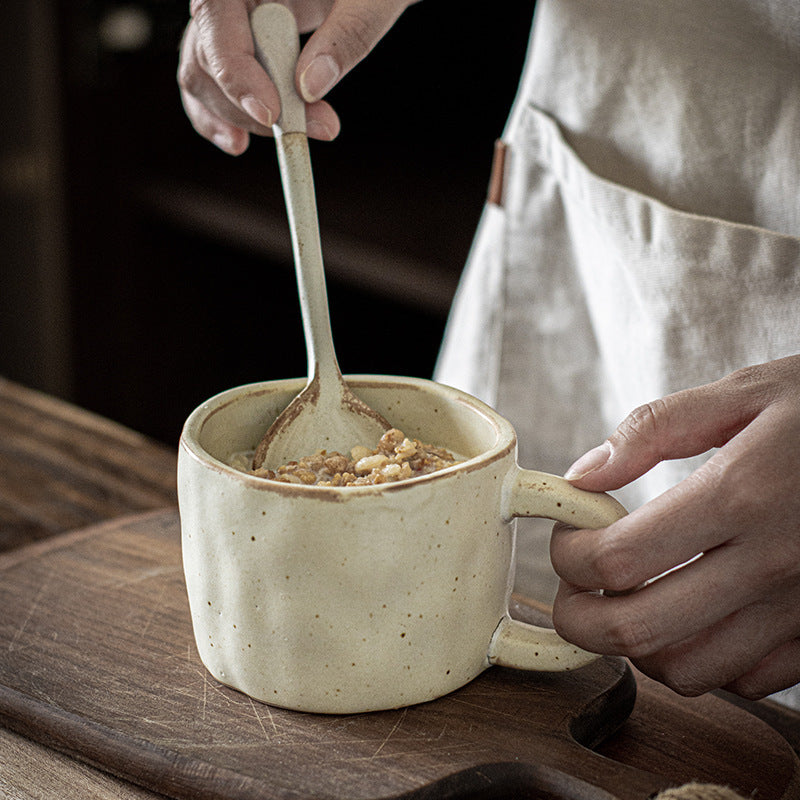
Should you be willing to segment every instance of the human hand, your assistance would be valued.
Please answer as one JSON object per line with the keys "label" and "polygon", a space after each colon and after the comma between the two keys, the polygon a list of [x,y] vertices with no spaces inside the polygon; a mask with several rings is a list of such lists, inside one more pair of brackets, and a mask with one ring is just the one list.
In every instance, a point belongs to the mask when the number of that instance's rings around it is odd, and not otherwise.
{"label": "human hand", "polygon": [[[178,78],[184,108],[196,131],[229,154],[238,155],[247,150],[250,134],[270,135],[272,122],[280,116],[280,103],[276,89],[255,57],[248,15],[259,3],[254,0],[190,0],[191,19],[181,45]],[[297,88],[306,103],[307,131],[310,137],[326,140],[334,139],[340,129],[340,120],[332,107],[322,99],[333,86],[369,52],[413,0],[296,0],[284,3],[293,9],[301,34],[315,30],[301,51],[297,66]]]}
{"label": "human hand", "polygon": [[[722,687],[753,700],[800,682],[800,355],[738,371],[715,383],[676,393],[633,411],[604,444],[580,458],[566,476],[579,488],[596,491],[614,490],[632,481],[662,460],[683,458],[721,448],[681,483],[607,528],[591,532],[556,525],[551,543],[552,562],[562,580],[554,605],[554,623],[561,636],[594,652],[628,656],[643,672],[688,696]],[[637,590],[631,590],[696,557],[689,564]],[[629,593],[616,596],[600,594],[600,588]]]}

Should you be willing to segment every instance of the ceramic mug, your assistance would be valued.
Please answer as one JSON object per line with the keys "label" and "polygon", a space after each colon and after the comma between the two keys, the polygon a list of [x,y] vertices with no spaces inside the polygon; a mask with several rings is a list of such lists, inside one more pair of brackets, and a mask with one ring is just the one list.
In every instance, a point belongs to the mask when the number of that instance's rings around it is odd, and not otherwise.
{"label": "ceramic mug", "polygon": [[515,516],[547,517],[585,528],[605,527],[626,513],[611,496],[581,491],[557,476],[521,469],[516,462],[516,435],[510,423],[481,401],[447,386],[412,378],[361,376],[347,379],[356,394],[410,437],[448,449],[467,460],[426,477],[379,485],[341,488],[286,484],[252,476],[228,466],[233,453],[254,448],[269,425],[303,386],[304,380],[273,381],[234,388],[209,399],[189,416],[182,434],[177,470],[184,568],[196,644],[203,663],[217,680],[264,702],[298,711],[348,713],[394,708],[431,700],[459,688],[493,664],[529,670],[559,671],[578,668],[597,657],[562,640],[554,631],[511,620],[507,609],[513,581]]}

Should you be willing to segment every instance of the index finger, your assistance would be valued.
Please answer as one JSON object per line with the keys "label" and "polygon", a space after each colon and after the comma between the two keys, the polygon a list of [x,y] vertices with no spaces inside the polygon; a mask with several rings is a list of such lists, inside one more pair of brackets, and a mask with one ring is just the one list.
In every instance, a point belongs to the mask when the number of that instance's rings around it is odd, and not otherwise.
{"label": "index finger", "polygon": [[780,524],[785,512],[785,503],[780,500],[790,495],[795,468],[795,451],[785,446],[785,441],[795,441],[799,427],[794,423],[789,427],[781,418],[783,411],[780,405],[774,405],[764,411],[748,426],[684,480],[608,528],[575,532],[557,528],[551,543],[551,557],[554,568],[568,583],[585,588],[624,591],[685,563],[693,557],[742,536]]}
{"label": "index finger", "polygon": [[732,527],[719,493],[710,487],[716,468],[708,462],[679,484],[607,528],[592,530],[579,530],[561,525],[555,525],[550,548],[551,560],[556,573],[569,584],[587,589],[603,589],[624,592],[687,562],[699,554],[722,544],[732,536]]}
{"label": "index finger", "polygon": [[255,57],[249,18],[249,5],[243,0],[192,0],[191,14],[197,28],[197,44],[207,72],[230,101],[262,126],[269,129],[280,114],[280,101],[275,87]]}

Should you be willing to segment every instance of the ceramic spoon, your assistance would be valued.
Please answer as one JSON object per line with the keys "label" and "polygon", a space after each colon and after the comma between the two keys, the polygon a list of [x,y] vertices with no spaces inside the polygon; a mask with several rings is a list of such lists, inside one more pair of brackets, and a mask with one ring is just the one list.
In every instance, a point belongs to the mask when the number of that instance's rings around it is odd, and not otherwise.
{"label": "ceramic spoon", "polygon": [[273,127],[290,227],[308,360],[308,383],[270,427],[255,451],[254,468],[272,468],[322,449],[347,453],[358,444],[373,448],[390,425],[384,418],[354,395],[343,379],[335,354],[330,323],[315,196],[305,121],[305,105],[295,89],[295,73],[299,47],[298,31],[293,14],[284,6],[274,3],[258,6],[250,17],[256,56],[275,84],[281,101],[281,114]]}

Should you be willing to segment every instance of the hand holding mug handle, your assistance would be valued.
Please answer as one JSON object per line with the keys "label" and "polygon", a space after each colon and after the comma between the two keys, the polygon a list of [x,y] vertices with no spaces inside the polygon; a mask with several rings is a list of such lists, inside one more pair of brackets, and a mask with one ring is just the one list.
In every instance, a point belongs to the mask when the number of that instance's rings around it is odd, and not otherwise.
{"label": "hand holding mug handle", "polygon": [[[627,514],[623,506],[609,495],[578,489],[561,477],[531,470],[518,469],[509,479],[504,500],[504,516],[508,519],[519,517],[539,517],[552,519],[580,528],[594,529],[608,526]],[[506,615],[499,624],[490,643],[488,656],[491,664],[529,670],[546,671],[563,671],[579,668],[600,657],[566,642],[553,630],[517,621]]]}

